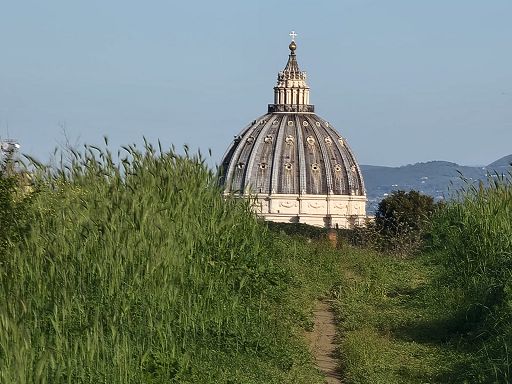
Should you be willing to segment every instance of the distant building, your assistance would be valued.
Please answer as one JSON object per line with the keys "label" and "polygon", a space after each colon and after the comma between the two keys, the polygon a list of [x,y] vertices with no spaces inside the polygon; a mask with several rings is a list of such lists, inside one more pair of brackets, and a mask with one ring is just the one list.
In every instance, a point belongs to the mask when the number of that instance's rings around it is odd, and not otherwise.
{"label": "distant building", "polygon": [[281,222],[299,222],[317,226],[345,228],[364,224],[366,216],[365,212],[366,196],[362,174],[356,159],[347,142],[330,123],[314,113],[314,105],[309,104],[309,88],[306,82],[306,73],[300,71],[296,58],[295,33],[291,32],[292,40],[289,46],[290,52],[288,61],[283,71],[279,72],[274,92],[274,103],[268,105],[268,113],[251,122],[233,141],[222,160],[224,193],[245,197],[254,197],[254,210],[266,220]]}
{"label": "distant building", "polygon": [[0,174],[3,176],[13,176],[16,174],[15,165],[15,156],[20,147],[19,143],[13,139],[0,140]]}

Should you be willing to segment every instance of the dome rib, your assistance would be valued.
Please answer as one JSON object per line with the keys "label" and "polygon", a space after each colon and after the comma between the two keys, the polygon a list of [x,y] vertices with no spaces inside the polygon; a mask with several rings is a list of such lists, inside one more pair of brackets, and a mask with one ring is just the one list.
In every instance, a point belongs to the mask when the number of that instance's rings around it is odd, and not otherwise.
{"label": "dome rib", "polygon": [[300,144],[304,142],[304,138],[303,136],[301,127],[297,124],[295,124],[297,132],[297,143],[299,155],[300,168],[300,172],[299,176],[300,180],[300,190],[297,192],[300,194],[305,194],[307,190],[306,179],[306,170],[305,149],[303,145]]}
{"label": "dome rib", "polygon": [[[237,177],[236,176],[238,165],[241,161],[241,156],[246,150],[247,140],[251,135],[255,123],[258,119],[251,123],[243,130],[241,134],[235,137],[233,144],[237,148],[232,153],[231,158],[226,157],[222,163],[226,164],[223,170],[226,174],[225,183],[225,192],[235,192],[244,193],[244,186],[243,182],[245,177],[245,171],[241,182],[236,182]],[[253,142],[251,150],[255,147]],[[234,188],[234,184],[238,184],[238,186]]]}
{"label": "dome rib", "polygon": [[[246,179],[244,182],[244,188],[252,193],[258,193],[259,189],[258,185],[258,181],[256,178],[256,185],[251,185],[251,180],[253,180],[252,175],[254,173],[255,167],[259,166],[255,161],[264,162],[268,162],[267,157],[275,152],[272,142],[270,149],[265,141],[265,137],[268,136],[268,131],[270,130],[271,124],[269,123],[268,114],[261,117],[256,123],[258,125],[263,126],[259,129],[257,134],[253,134],[254,139],[253,144],[253,148],[247,159],[247,172]],[[268,180],[264,180],[264,189],[268,184]],[[263,141],[263,146],[256,146]],[[266,123],[261,124],[262,120]]]}
{"label": "dome rib", "polygon": [[282,155],[282,143],[284,131],[282,128],[282,120],[281,122],[276,139],[276,149],[274,153],[272,164],[272,177],[270,187],[270,192],[272,193],[280,187],[278,181],[281,174]]}
{"label": "dome rib", "polygon": [[316,125],[316,121],[315,121],[309,116],[304,116],[312,128],[314,132],[321,151],[323,156],[325,169],[323,170],[326,176],[327,192],[329,194],[333,192],[333,186],[331,170],[332,168],[330,159],[327,153],[327,150],[325,146],[325,142],[324,137],[322,137],[317,129]]}

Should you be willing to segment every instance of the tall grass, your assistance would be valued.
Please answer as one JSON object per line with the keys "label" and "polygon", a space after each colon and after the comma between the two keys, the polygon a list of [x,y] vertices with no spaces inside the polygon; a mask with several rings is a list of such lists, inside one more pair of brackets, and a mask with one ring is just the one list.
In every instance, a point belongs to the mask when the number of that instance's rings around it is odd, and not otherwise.
{"label": "tall grass", "polygon": [[489,179],[489,185],[469,186],[463,190],[458,201],[450,203],[442,210],[438,212],[433,224],[433,237],[435,246],[442,250],[441,259],[447,271],[445,278],[446,283],[459,288],[461,293],[459,304],[468,341],[478,346],[479,358],[474,370],[479,372],[482,382],[510,382],[512,378],[510,350],[512,343],[512,173],[504,175],[495,175]]}
{"label": "tall grass", "polygon": [[347,252],[341,261],[344,265],[342,276],[337,288],[335,305],[341,331],[341,359],[344,366],[344,378],[347,383],[512,383],[511,359],[512,335],[512,174],[492,176],[487,183],[474,186],[470,185],[460,192],[459,198],[437,208],[428,231],[431,248],[424,249],[414,258],[399,258],[396,254],[384,255],[363,249],[353,253]]}
{"label": "tall grass", "polygon": [[56,168],[38,167],[34,180],[29,217],[31,225],[19,241],[11,241],[0,262],[0,382],[96,383],[207,382],[315,382],[320,379],[309,364],[309,356],[291,336],[291,326],[285,316],[277,322],[277,310],[287,293],[286,281],[290,279],[289,269],[283,268],[272,235],[252,215],[247,203],[223,198],[217,186],[216,175],[206,167],[200,155],[180,155],[147,145],[142,151],[133,146],[124,148],[117,163],[108,150],[87,145],[83,152],[70,151],[70,159]]}

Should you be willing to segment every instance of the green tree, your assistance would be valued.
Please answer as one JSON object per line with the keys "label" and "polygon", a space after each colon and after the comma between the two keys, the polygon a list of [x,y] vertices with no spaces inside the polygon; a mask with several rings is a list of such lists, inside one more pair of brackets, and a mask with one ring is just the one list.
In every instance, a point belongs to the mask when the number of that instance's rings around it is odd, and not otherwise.
{"label": "green tree", "polygon": [[436,204],[431,196],[424,195],[417,191],[395,191],[380,202],[376,213],[375,222],[376,228],[382,236],[385,247],[389,249],[397,250],[403,253],[410,253],[417,249],[421,245],[426,224],[438,205]]}

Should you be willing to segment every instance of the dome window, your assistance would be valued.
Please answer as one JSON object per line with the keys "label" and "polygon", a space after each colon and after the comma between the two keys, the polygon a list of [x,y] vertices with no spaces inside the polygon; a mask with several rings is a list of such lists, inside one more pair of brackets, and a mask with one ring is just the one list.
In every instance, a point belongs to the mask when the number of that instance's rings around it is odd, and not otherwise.
{"label": "dome window", "polygon": [[248,144],[252,144],[254,142],[254,138],[255,137],[251,136],[247,138],[246,143]]}
{"label": "dome window", "polygon": [[321,123],[317,121],[316,124],[317,127],[320,127],[321,125]]}
{"label": "dome window", "polygon": [[294,122],[293,121],[289,121],[287,122],[288,126],[293,126],[294,124]]}
{"label": "dome window", "polygon": [[329,127],[329,123],[327,122],[325,122],[325,126],[328,127]]}
{"label": "dome window", "polygon": [[317,163],[313,163],[311,166],[312,170],[315,171],[319,171],[320,169],[319,165]]}
{"label": "dome window", "polygon": [[288,145],[292,145],[294,142],[294,137],[292,135],[288,135],[285,140],[286,144]]}
{"label": "dome window", "polygon": [[260,124],[263,124],[261,125],[265,124],[266,121],[264,120],[260,120]]}
{"label": "dome window", "polygon": [[334,168],[335,172],[341,172],[342,170],[342,168],[340,164],[335,164]]}
{"label": "dome window", "polygon": [[314,145],[315,143],[315,138],[314,140],[313,136],[309,136],[308,138],[307,136],[307,140],[306,138],[308,144],[310,145]]}
{"label": "dome window", "polygon": [[284,167],[285,167],[286,170],[291,170],[292,168],[292,164],[290,163],[285,163]]}
{"label": "dome window", "polygon": [[324,141],[325,141],[326,144],[331,145],[332,143],[332,139],[329,137],[325,137]]}
{"label": "dome window", "polygon": [[309,124],[305,119],[302,124],[304,125],[302,126],[308,126]]}
{"label": "dome window", "polygon": [[341,146],[344,146],[345,144],[343,138],[339,138],[338,140]]}
{"label": "dome window", "polygon": [[259,164],[260,169],[262,169],[262,170],[267,168],[267,163],[262,162],[262,163]]}
{"label": "dome window", "polygon": [[271,144],[272,142],[272,136],[269,135],[265,137],[264,142],[267,144]]}
{"label": "dome window", "polygon": [[272,124],[274,125],[278,125],[279,121],[278,123],[278,120],[274,120]]}
{"label": "dome window", "polygon": [[245,164],[243,162],[239,162],[237,165],[238,170],[239,169],[243,169]]}

